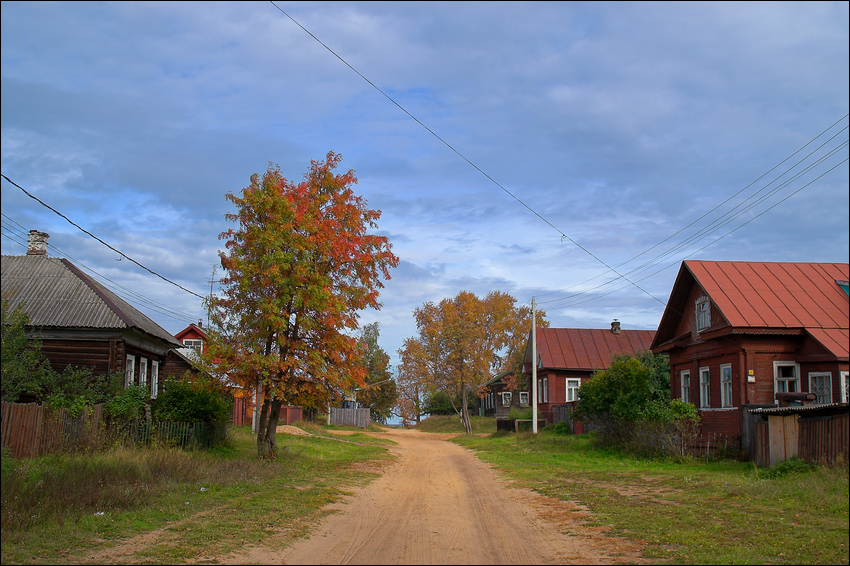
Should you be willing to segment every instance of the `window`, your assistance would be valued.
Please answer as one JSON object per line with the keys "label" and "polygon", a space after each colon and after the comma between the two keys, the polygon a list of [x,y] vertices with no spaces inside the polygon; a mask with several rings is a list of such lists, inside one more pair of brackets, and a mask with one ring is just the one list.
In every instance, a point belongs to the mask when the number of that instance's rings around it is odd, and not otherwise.
{"label": "window", "polygon": [[696,325],[697,331],[699,331],[709,327],[711,323],[710,310],[710,299],[706,296],[702,296],[696,300]]}
{"label": "window", "polygon": [[721,407],[732,407],[733,403],[732,392],[733,392],[732,381],[732,371],[731,364],[721,364],[720,367],[721,395]]}
{"label": "window", "polygon": [[681,395],[681,399],[683,402],[690,403],[690,370],[681,370],[680,373]]}
{"label": "window", "polygon": [[844,371],[840,373],[841,399],[841,403],[848,403],[848,395],[850,395],[850,372]]}
{"label": "window", "polygon": [[576,401],[579,399],[578,394],[578,390],[580,386],[580,379],[566,379],[566,402]]}
{"label": "window", "polygon": [[507,407],[511,405],[511,402],[512,396],[511,392],[503,392],[501,393],[502,401],[502,406]]}
{"label": "window", "polygon": [[184,346],[190,347],[194,349],[199,353],[203,353],[203,340],[199,339],[184,339],[183,342]]}
{"label": "window", "polygon": [[710,407],[710,371],[708,367],[699,367],[700,393],[700,408],[706,408]]}
{"label": "window", "polygon": [[549,378],[545,377],[538,380],[538,403],[548,403],[548,379]]}
{"label": "window", "polygon": [[527,392],[520,392],[519,395],[520,405],[523,406],[528,406],[529,402],[529,393]]}
{"label": "window", "polygon": [[151,366],[151,398],[153,399],[157,398],[158,390],[159,361],[153,359]]}
{"label": "window", "polygon": [[776,361],[772,363],[774,367],[775,393],[786,392],[800,392],[798,367],[796,363],[792,361]]}
{"label": "window", "polygon": [[139,383],[144,389],[147,384],[147,362],[148,362],[147,358],[140,358],[139,363]]}
{"label": "window", "polygon": [[817,404],[827,404],[832,403],[831,379],[832,375],[831,372],[814,372],[809,374],[809,391],[817,396],[815,402]]}
{"label": "window", "polygon": [[128,354],[126,357],[125,371],[124,384],[125,388],[127,388],[134,384],[135,364],[135,356]]}

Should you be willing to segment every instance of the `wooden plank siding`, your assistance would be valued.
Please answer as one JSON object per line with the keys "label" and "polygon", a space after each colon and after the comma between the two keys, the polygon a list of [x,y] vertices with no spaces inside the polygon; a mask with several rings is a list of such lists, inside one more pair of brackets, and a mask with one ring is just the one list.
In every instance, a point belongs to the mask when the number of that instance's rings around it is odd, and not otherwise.
{"label": "wooden plank siding", "polygon": [[346,426],[353,426],[363,428],[367,428],[370,420],[370,411],[368,408],[354,409],[347,409],[332,407],[330,410],[330,418],[331,424]]}
{"label": "wooden plank siding", "polygon": [[67,409],[51,409],[35,404],[22,404],[2,402],[2,446],[7,447],[14,458],[31,457],[95,441],[103,422],[103,405],[96,405],[91,411],[76,418],[72,417]]}
{"label": "wooden plank siding", "polygon": [[832,464],[839,460],[847,462],[850,455],[850,413],[836,415],[799,419],[799,433],[798,456],[806,461],[817,464]]}

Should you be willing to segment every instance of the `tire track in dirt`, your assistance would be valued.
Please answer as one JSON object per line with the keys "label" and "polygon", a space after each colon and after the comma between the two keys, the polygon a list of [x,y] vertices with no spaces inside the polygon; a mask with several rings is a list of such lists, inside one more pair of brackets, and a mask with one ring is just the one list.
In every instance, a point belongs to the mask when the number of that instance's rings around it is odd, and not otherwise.
{"label": "tire track in dirt", "polygon": [[608,535],[602,529],[581,526],[587,513],[576,513],[577,505],[541,496],[531,490],[513,487],[497,472],[465,448],[444,440],[446,436],[399,429],[372,434],[395,441],[396,462],[384,469],[382,476],[332,508],[338,511],[325,519],[311,536],[282,551],[254,547],[222,560],[228,563],[307,564],[553,564],[598,564],[643,563],[640,545]]}

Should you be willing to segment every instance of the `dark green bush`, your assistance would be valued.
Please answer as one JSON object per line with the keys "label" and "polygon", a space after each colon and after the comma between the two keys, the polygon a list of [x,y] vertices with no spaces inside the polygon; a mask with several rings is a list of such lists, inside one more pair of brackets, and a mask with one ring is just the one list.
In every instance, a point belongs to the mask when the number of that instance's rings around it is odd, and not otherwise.
{"label": "dark green bush", "polygon": [[196,380],[183,379],[166,383],[163,391],[156,400],[152,402],[153,414],[153,419],[159,421],[182,422],[205,422],[220,426],[226,425],[232,414],[233,402],[224,387],[210,379],[197,378]]}

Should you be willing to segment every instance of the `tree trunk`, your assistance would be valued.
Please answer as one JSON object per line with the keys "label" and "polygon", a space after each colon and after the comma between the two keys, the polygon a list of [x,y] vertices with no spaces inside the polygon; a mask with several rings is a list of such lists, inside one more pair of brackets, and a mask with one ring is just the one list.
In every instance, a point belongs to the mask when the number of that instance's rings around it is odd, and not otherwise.
{"label": "tree trunk", "polygon": [[264,438],[266,426],[266,422],[268,417],[271,402],[267,395],[264,398],[259,416],[259,422],[256,428],[257,440],[257,455],[261,460],[264,456]]}
{"label": "tree trunk", "polygon": [[265,423],[265,427],[261,428],[260,437],[258,440],[262,450],[261,458],[268,459],[275,459],[277,455],[276,435],[276,431],[279,419],[280,409],[282,403],[280,399],[275,398],[270,401],[268,418]]}
{"label": "tree trunk", "polygon": [[462,394],[461,421],[466,435],[472,434],[472,431],[469,413],[468,410],[468,392],[466,388],[464,388]]}

